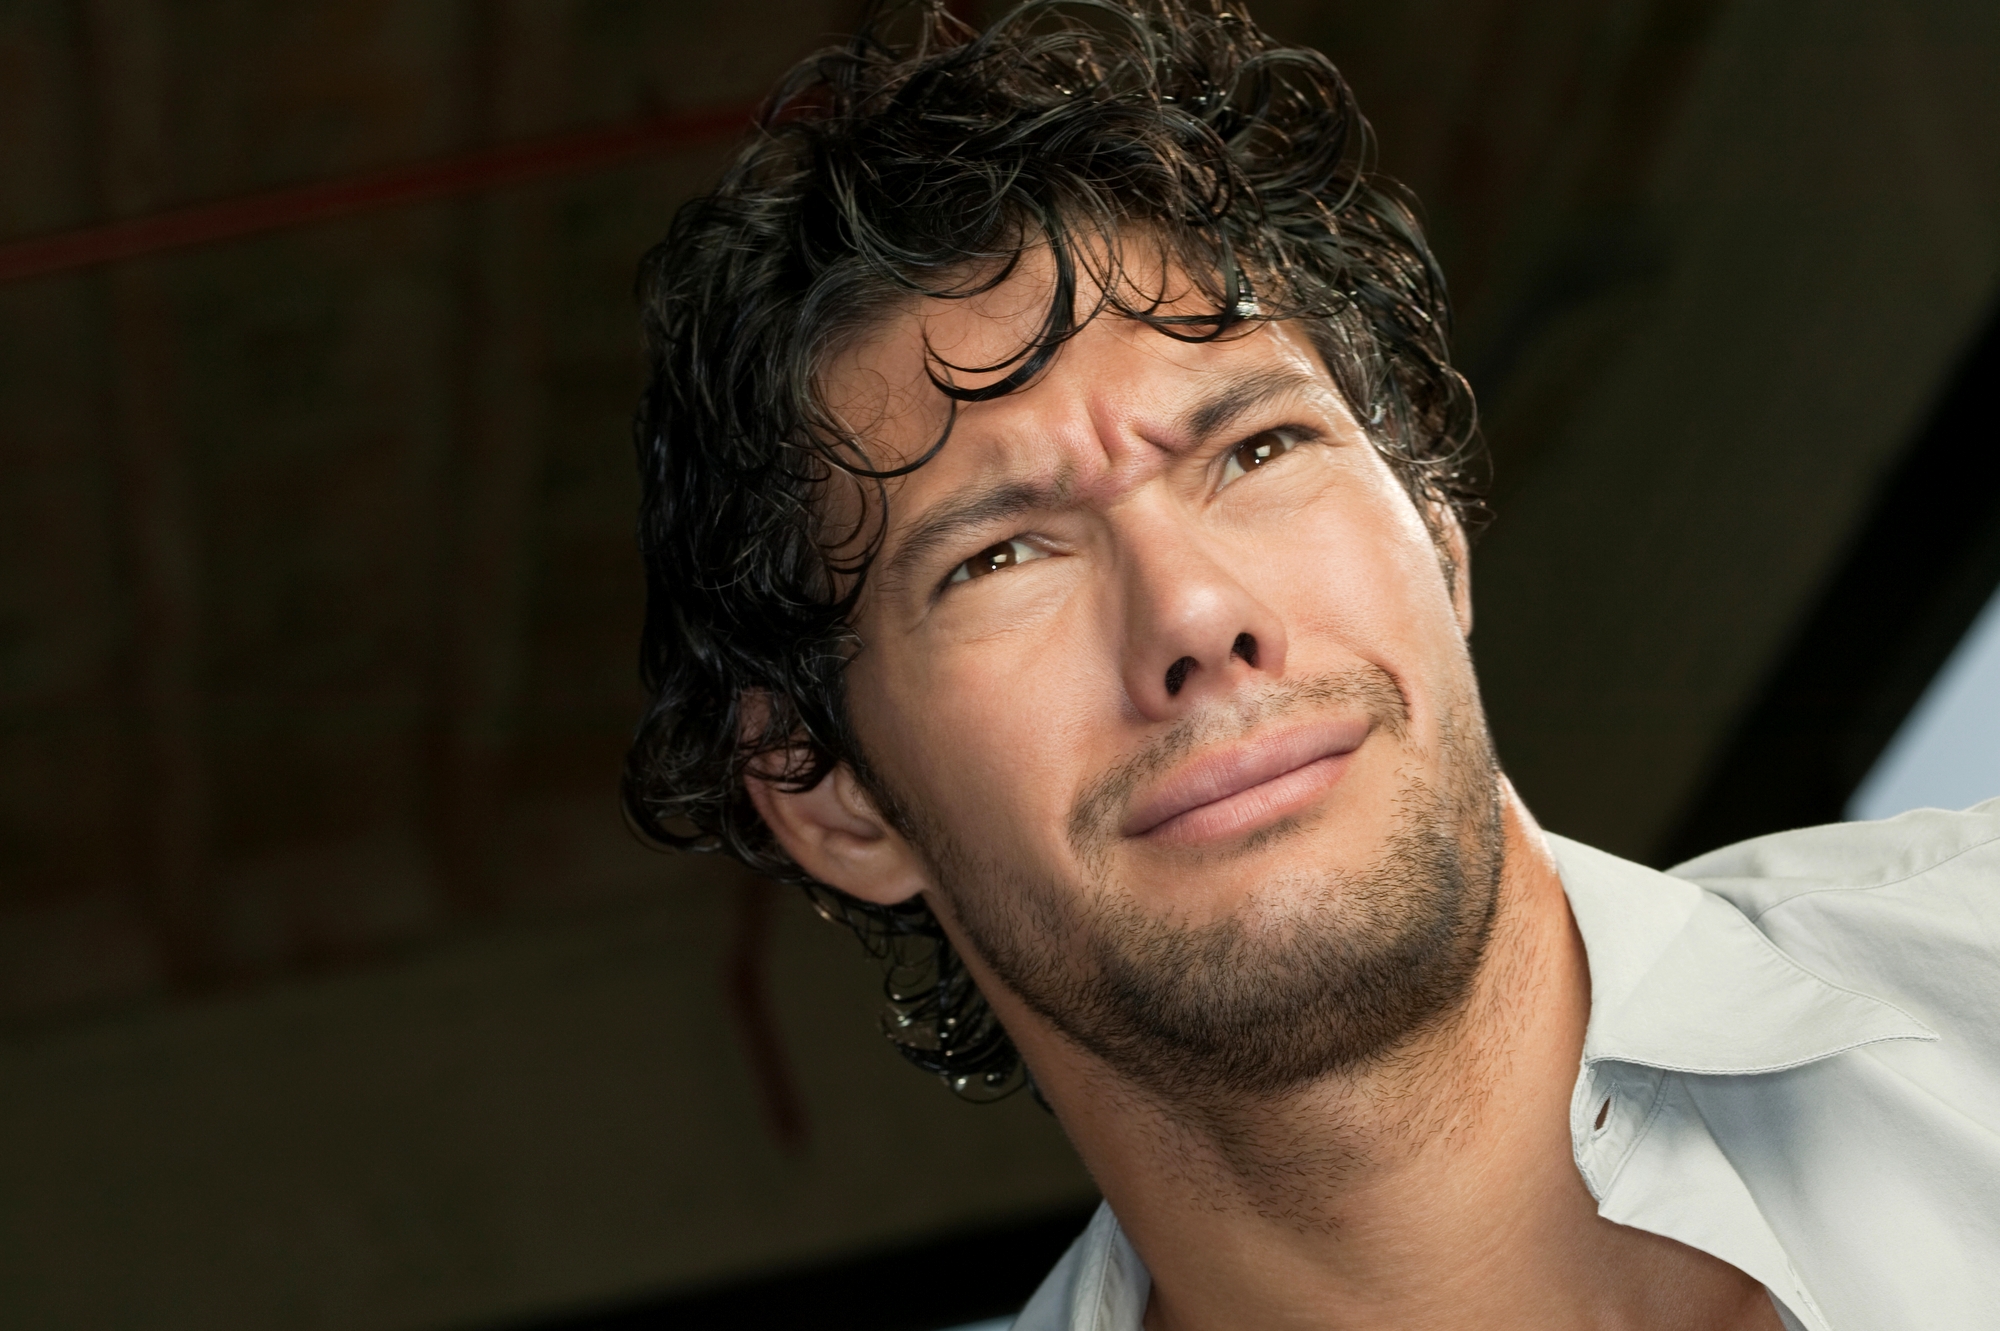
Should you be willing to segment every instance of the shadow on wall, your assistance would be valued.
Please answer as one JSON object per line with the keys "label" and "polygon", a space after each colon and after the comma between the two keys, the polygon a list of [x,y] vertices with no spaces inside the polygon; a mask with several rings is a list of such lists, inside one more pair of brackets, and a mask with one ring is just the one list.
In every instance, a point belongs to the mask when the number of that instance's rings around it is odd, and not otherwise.
{"label": "shadow on wall", "polygon": [[1023,1223],[987,1227],[834,1265],[825,1265],[569,1319],[523,1326],[518,1331],[735,1331],[739,1329],[812,1327],[840,1331],[1002,1331],[1089,1220],[1095,1206],[1070,1208]]}
{"label": "shadow on wall", "polygon": [[[1999,793],[2000,670],[1981,667],[1992,653],[1993,628],[1967,636],[2000,587],[2000,453],[1991,419],[1990,388],[2000,380],[2000,305],[1951,372],[1919,436],[1882,486],[1874,506],[1720,761],[1716,772],[1660,858],[1670,863],[1746,837],[1850,817],[1880,817],[1938,797],[1959,807]],[[1954,741],[1965,748],[1964,783],[1935,788],[1907,768],[1912,760],[1948,761],[1933,738],[1937,722],[1912,714],[1925,699],[1934,682],[1960,699]],[[1958,678],[1939,677],[1961,643],[1967,652]],[[1907,723],[1918,727],[1896,753],[1890,745]],[[1983,710],[1965,692],[1989,689]],[[1991,736],[1991,749],[1980,750],[1980,735]]]}

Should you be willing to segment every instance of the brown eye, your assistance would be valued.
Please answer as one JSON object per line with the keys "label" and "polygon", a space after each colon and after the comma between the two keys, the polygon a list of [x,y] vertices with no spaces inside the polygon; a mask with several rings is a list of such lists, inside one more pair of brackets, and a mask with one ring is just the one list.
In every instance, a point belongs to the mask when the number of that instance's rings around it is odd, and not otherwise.
{"label": "brown eye", "polygon": [[1011,539],[990,546],[958,565],[947,580],[948,583],[957,583],[998,572],[1019,564],[1046,557],[1045,552],[1019,539]]}
{"label": "brown eye", "polygon": [[1237,444],[1229,453],[1224,463],[1222,483],[1226,484],[1290,451],[1299,440],[1291,431],[1273,430],[1259,433]]}

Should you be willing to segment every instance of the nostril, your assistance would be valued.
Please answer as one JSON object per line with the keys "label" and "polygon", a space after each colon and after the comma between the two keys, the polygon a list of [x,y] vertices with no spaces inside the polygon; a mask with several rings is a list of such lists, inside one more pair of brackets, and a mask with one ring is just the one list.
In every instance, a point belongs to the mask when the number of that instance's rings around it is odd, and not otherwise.
{"label": "nostril", "polygon": [[1232,656],[1240,658],[1253,668],[1257,665],[1258,645],[1253,635],[1246,632],[1238,635],[1233,644],[1231,652]]}
{"label": "nostril", "polygon": [[1169,696],[1176,696],[1183,686],[1187,677],[1198,664],[1192,656],[1183,656],[1169,666],[1165,675],[1165,686]]}

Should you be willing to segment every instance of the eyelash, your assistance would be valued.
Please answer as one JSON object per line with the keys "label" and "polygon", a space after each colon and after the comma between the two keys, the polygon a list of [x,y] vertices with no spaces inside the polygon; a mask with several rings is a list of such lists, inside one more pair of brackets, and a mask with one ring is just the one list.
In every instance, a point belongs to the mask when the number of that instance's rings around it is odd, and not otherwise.
{"label": "eyelash", "polygon": [[[1279,427],[1262,431],[1236,444],[1225,454],[1220,485],[1226,485],[1290,452],[1311,437],[1309,433],[1294,427]],[[1275,441],[1281,446],[1275,448],[1265,441]],[[1243,465],[1246,455],[1250,460],[1250,466]]]}
{"label": "eyelash", "polygon": [[[1221,484],[1226,485],[1290,452],[1314,436],[1309,432],[1295,427],[1279,427],[1262,431],[1234,445],[1225,456]],[[945,586],[963,583],[1050,556],[1048,552],[1019,537],[1014,537],[993,544],[955,566],[945,580]],[[1247,451],[1252,464],[1247,468],[1242,464]]]}
{"label": "eyelash", "polygon": [[1023,539],[1017,537],[997,542],[957,565],[946,579],[946,585],[959,583],[996,573],[1005,568],[1048,557],[1048,552],[1039,549]]}

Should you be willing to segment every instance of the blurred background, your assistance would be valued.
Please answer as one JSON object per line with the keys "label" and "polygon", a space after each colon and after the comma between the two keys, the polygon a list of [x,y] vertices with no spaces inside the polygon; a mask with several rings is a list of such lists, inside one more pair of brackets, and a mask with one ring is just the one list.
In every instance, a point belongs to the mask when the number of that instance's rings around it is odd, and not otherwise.
{"label": "blurred background", "polygon": [[[0,1325],[28,1328],[448,1329],[777,1326],[925,1331],[1010,1311],[1084,1221],[1092,1188],[1050,1120],[1026,1098],[970,1107],[901,1063],[876,1031],[880,976],[847,936],[723,863],[651,854],[625,833],[614,802],[616,767],[637,707],[628,413],[640,383],[630,278],[677,203],[712,179],[754,102],[792,61],[854,25],[856,0],[0,0]],[[1496,456],[1495,523],[1474,556],[1478,654],[1504,762],[1550,828],[1655,864],[1777,827],[2000,795],[1999,563],[2000,6],[1961,0],[1263,0],[1257,18],[1341,64],[1378,129],[1381,165],[1419,192],[1462,311],[1458,343]]]}

